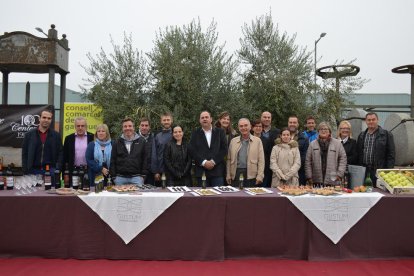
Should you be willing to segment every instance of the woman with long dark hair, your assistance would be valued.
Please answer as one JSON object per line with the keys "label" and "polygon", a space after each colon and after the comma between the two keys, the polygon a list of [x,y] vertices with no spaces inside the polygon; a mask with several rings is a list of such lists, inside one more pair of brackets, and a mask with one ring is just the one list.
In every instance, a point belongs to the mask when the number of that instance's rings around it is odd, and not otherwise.
{"label": "woman with long dark hair", "polygon": [[173,137],[170,142],[165,145],[164,154],[164,161],[166,170],[167,186],[191,186],[192,182],[191,175],[191,166],[192,162],[191,158],[189,154],[188,147],[187,143],[183,139],[184,134],[183,130],[181,126],[174,126],[172,132]]}

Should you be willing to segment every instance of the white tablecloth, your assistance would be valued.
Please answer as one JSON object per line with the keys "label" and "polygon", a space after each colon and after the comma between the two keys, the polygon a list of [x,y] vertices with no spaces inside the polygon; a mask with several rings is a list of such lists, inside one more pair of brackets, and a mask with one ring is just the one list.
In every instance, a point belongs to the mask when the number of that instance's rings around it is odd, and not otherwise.
{"label": "white tablecloth", "polygon": [[293,196],[286,196],[311,222],[335,244],[337,244],[344,235],[378,202],[383,195],[376,192],[370,193],[356,193],[331,196],[317,196],[313,195]]}
{"label": "white tablecloth", "polygon": [[167,209],[179,198],[184,195],[181,193],[154,193],[148,192],[138,195],[120,194],[109,192],[102,192],[97,194],[93,193],[86,195],[80,195],[79,198],[85,203],[121,237],[123,241],[127,244],[133,239]]}

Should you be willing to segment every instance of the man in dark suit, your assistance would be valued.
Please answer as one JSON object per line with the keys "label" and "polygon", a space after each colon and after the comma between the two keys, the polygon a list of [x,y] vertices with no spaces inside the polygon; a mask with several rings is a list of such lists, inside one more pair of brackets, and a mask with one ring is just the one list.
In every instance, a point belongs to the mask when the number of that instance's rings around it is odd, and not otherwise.
{"label": "man in dark suit", "polygon": [[207,186],[219,186],[224,185],[224,176],[223,174],[225,165],[224,158],[227,153],[227,143],[225,134],[223,129],[213,127],[211,115],[208,111],[202,111],[199,119],[201,128],[194,130],[192,133],[189,145],[190,154],[195,162],[195,175],[199,185],[201,185],[203,172],[205,173]]}
{"label": "man in dark suit", "polygon": [[66,136],[64,143],[63,157],[64,161],[64,169],[68,169],[71,174],[75,166],[86,166],[87,162],[86,161],[85,154],[88,143],[94,140],[94,134],[87,132],[87,120],[83,117],[77,117],[74,122],[75,128],[75,133]]}

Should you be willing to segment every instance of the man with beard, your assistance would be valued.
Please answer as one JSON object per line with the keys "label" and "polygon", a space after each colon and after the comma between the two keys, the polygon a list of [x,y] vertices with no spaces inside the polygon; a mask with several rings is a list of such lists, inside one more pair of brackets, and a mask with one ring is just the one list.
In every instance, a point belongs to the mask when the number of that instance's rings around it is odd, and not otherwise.
{"label": "man with beard", "polygon": [[173,121],[173,117],[171,113],[165,113],[161,115],[161,120],[162,130],[155,135],[152,143],[151,160],[151,170],[154,175],[155,184],[158,186],[161,186],[161,175],[165,172],[164,163],[164,150],[165,146],[172,138],[172,128],[171,128]]}
{"label": "man with beard", "polygon": [[62,143],[59,133],[50,128],[52,122],[53,112],[49,109],[43,109],[40,114],[40,120],[38,128],[31,130],[25,134],[22,150],[22,166],[24,174],[44,174],[46,166],[48,164],[53,177],[54,175],[54,169],[62,169],[63,153]]}
{"label": "man with beard", "polygon": [[298,173],[299,175],[299,184],[302,185],[306,185],[305,168],[306,155],[309,144],[309,141],[303,133],[304,132],[299,132],[299,124],[298,117],[294,115],[293,115],[288,118],[288,128],[291,134],[292,140],[296,140],[298,142],[301,159],[301,167]]}

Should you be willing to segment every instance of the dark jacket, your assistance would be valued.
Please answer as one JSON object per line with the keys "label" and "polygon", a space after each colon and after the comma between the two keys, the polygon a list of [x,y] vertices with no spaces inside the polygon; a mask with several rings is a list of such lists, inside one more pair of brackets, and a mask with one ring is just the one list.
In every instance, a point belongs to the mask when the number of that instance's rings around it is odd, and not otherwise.
{"label": "dark jacket", "polygon": [[[73,171],[75,155],[75,133],[73,133],[65,137],[65,139],[63,149],[63,162],[64,168],[62,169],[67,169],[71,172]],[[94,136],[91,132],[87,132],[87,146],[90,142],[94,141]],[[67,162],[68,168],[65,167]]]}
{"label": "dark jacket", "polygon": [[[227,142],[225,134],[223,129],[213,127],[212,129],[211,146],[209,147],[203,129],[199,128],[193,131],[191,137],[189,145],[189,151],[191,156],[194,160],[196,165],[195,172],[195,177],[201,177],[204,171],[205,171],[207,177],[218,177],[222,176],[224,178],[223,172],[225,171],[225,165],[224,158],[227,154]],[[202,166],[202,162],[205,160],[210,160],[214,160],[215,164],[216,164],[212,170],[206,170]]]}
{"label": "dark jacket", "polygon": [[134,139],[131,145],[130,154],[125,145],[125,140],[122,138],[117,139],[115,143],[112,146],[110,169],[110,173],[112,177],[121,176],[126,177],[141,176],[145,176],[147,173],[147,165],[146,144],[145,140],[141,137]]}
{"label": "dark jacket", "polygon": [[343,145],[344,148],[347,156],[347,164],[352,165],[357,165],[358,161],[357,144],[356,140],[351,138],[348,138],[348,139]]}
{"label": "dark jacket", "polygon": [[49,164],[52,168],[56,168],[62,169],[63,153],[61,138],[59,133],[49,128],[47,135],[45,143],[43,148],[38,129],[37,128],[31,130],[25,134],[22,150],[22,168],[24,174],[28,174],[33,169],[39,169],[44,168],[46,164]]}
{"label": "dark jacket", "polygon": [[263,147],[265,160],[265,174],[267,170],[271,173],[270,166],[270,158],[273,147],[273,143],[267,138],[262,135],[261,135],[260,139],[261,139]]}
{"label": "dark jacket", "polygon": [[[384,129],[379,126],[377,132],[375,139],[374,146],[374,155],[375,163],[373,169],[388,168],[393,168],[395,163],[395,146],[393,137],[392,133]],[[364,144],[365,137],[368,129],[359,134],[357,141],[358,163],[360,165],[367,165],[363,164]]]}
{"label": "dark jacket", "polygon": [[171,140],[170,142],[165,145],[164,152],[164,163],[166,172],[169,178],[173,180],[178,180],[185,176],[191,176],[191,168],[192,160],[189,153],[187,144],[183,142],[181,146],[177,145],[175,141]]}
{"label": "dark jacket", "polygon": [[306,156],[309,145],[309,141],[307,137],[302,133],[304,132],[298,132],[297,136],[295,136],[295,140],[297,141],[299,145],[299,149],[301,158],[301,167],[298,173],[299,175],[299,182],[301,185],[305,185],[306,184],[305,167]]}
{"label": "dark jacket", "polygon": [[150,134],[146,137],[145,137],[140,134],[140,137],[144,139],[146,143],[145,147],[147,158],[147,170],[149,174],[151,171],[151,161],[152,149],[152,145],[154,138],[154,134],[152,133],[148,133]]}
{"label": "dark jacket", "polygon": [[163,153],[165,145],[171,140],[172,136],[172,129],[167,129],[169,130],[163,130],[155,135],[152,143],[151,160],[151,171],[155,174],[159,173],[160,174],[164,172],[165,171],[164,166],[164,155]]}
{"label": "dark jacket", "polygon": [[[271,143],[271,147],[272,149],[275,144],[275,141],[278,137],[279,139],[280,133],[280,129],[277,128],[273,128],[275,129],[271,129],[268,133],[268,137],[266,134],[264,137],[269,139],[270,145]],[[266,133],[264,132],[263,132],[262,135]]]}

